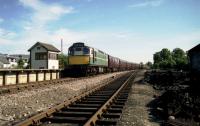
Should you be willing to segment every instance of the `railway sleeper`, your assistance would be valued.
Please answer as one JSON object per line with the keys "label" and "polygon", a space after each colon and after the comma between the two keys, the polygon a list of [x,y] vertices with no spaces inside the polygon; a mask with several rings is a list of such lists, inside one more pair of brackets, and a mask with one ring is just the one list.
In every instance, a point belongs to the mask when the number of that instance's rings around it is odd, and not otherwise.
{"label": "railway sleeper", "polygon": [[81,124],[85,123],[88,119],[87,117],[67,117],[53,116],[54,117],[49,117],[44,120],[47,121],[48,121],[52,123],[76,123]]}
{"label": "railway sleeper", "polygon": [[83,100],[87,101],[105,101],[109,98],[100,97],[102,98],[87,98]]}
{"label": "railway sleeper", "polygon": [[110,108],[106,110],[108,111],[106,112],[111,113],[122,113],[122,109],[120,108]]}
{"label": "railway sleeper", "polygon": [[71,111],[78,112],[94,112],[98,109],[96,108],[92,108],[86,107],[88,108],[84,107],[71,107],[62,109],[64,111],[68,111],[73,112]]}
{"label": "railway sleeper", "polygon": [[121,114],[122,113],[106,113],[101,116],[104,118],[120,118]]}
{"label": "railway sleeper", "polygon": [[117,124],[117,120],[111,119],[99,119],[101,120],[97,120],[96,123],[97,126],[104,125],[102,126],[109,125],[116,125]]}
{"label": "railway sleeper", "polygon": [[86,104],[103,104],[105,102],[101,101],[82,101],[80,102],[80,101],[75,103],[80,104],[78,103]]}
{"label": "railway sleeper", "polygon": [[119,105],[123,105],[124,107],[125,103],[126,102],[118,102],[116,101],[112,104]]}
{"label": "railway sleeper", "polygon": [[112,95],[114,91],[110,92],[107,92],[103,93],[99,92],[93,95]]}
{"label": "railway sleeper", "polygon": [[52,115],[57,116],[61,116],[64,117],[62,116],[69,117],[89,117],[94,113],[92,112],[72,112],[64,111],[60,111],[62,112],[57,112]]}
{"label": "railway sleeper", "polygon": [[123,108],[124,106],[125,105],[120,105],[112,104],[111,107],[114,108]]}
{"label": "railway sleeper", "polygon": [[78,103],[80,104],[74,104],[69,106],[72,107],[91,107],[89,108],[96,107],[94,108],[99,107],[103,104],[84,104]]}
{"label": "railway sleeper", "polygon": [[89,96],[85,98],[103,98],[101,97],[105,98],[109,98],[109,96],[104,97],[106,96]]}

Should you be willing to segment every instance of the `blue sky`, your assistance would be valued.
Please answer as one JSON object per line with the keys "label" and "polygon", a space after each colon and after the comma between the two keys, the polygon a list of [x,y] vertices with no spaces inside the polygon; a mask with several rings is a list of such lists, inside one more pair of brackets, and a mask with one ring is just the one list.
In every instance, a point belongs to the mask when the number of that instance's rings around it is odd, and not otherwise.
{"label": "blue sky", "polygon": [[50,43],[60,49],[60,39],[63,38],[64,42],[64,52],[67,53],[67,49],[73,42],[82,41],[88,45],[102,50],[111,55],[133,62],[142,62],[152,61],[153,55],[156,51],[159,51],[163,48],[168,48],[171,50],[177,47],[184,49],[185,51],[200,43],[200,0],[0,0],[0,52],[9,54],[18,53],[28,53],[27,51],[34,43],[38,41]]}

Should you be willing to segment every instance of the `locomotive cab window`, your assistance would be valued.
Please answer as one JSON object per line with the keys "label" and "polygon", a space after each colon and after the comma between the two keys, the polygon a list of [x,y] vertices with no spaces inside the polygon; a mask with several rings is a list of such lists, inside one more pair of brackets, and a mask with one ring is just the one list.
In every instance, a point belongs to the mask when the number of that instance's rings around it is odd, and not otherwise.
{"label": "locomotive cab window", "polygon": [[73,55],[74,53],[73,48],[69,48],[69,52],[68,53],[69,55]]}
{"label": "locomotive cab window", "polygon": [[82,51],[82,48],[75,48],[75,51]]}
{"label": "locomotive cab window", "polygon": [[83,53],[85,54],[89,54],[89,48],[85,47],[83,49]]}

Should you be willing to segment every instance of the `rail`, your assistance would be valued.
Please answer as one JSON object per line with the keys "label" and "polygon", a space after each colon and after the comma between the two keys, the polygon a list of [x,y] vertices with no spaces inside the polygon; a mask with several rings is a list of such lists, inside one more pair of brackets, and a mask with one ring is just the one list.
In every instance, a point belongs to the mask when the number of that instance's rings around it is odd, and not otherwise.
{"label": "rail", "polygon": [[[127,92],[123,93],[123,89],[127,86],[129,81],[133,78],[136,73],[134,72],[135,73],[131,73],[124,75],[126,76],[120,76],[109,82],[102,85],[98,85],[94,88],[93,89],[73,98],[66,101],[54,107],[48,109],[40,113],[21,122],[17,124],[14,125],[17,126],[22,126],[37,125],[41,123],[47,122],[54,122],[58,123],[63,122],[72,123],[76,123],[78,122],[85,126],[94,125],[95,123],[102,115],[106,110],[111,111],[117,111],[118,113],[118,110],[113,110],[109,107],[112,103],[119,101],[119,105],[116,102],[115,107],[123,108],[121,106],[121,101],[125,102],[127,100],[121,99],[116,99],[119,98],[123,98],[128,97]],[[62,117],[65,116],[68,115],[67,117]],[[125,82],[122,84],[120,83]],[[119,96],[121,97],[116,97]]]}

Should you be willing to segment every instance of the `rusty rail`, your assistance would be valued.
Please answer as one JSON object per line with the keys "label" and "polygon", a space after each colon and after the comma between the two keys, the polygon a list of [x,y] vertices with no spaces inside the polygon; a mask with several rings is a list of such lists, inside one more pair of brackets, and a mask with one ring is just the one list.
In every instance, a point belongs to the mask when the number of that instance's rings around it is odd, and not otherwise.
{"label": "rusty rail", "polygon": [[111,105],[115,100],[117,96],[118,96],[120,91],[125,87],[129,84],[128,83],[130,80],[135,74],[134,72],[124,83],[114,94],[97,112],[83,125],[86,126],[94,126],[96,121],[100,119],[103,113],[107,112],[106,111]]}
{"label": "rusty rail", "polygon": [[77,101],[78,101],[83,98],[102,88],[108,85],[106,84],[109,83],[113,82],[118,78],[122,76],[121,74],[120,76],[114,79],[115,80],[110,80],[110,81],[102,85],[98,85],[91,90],[81,94],[82,95],[76,96],[75,97],[64,102],[54,107],[48,109],[38,114],[23,121],[17,124],[14,125],[17,126],[27,126],[31,125],[40,124],[40,122],[42,119],[50,117],[53,113],[57,112],[63,108],[68,106]]}

